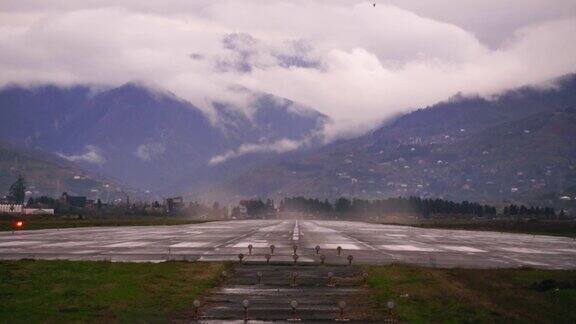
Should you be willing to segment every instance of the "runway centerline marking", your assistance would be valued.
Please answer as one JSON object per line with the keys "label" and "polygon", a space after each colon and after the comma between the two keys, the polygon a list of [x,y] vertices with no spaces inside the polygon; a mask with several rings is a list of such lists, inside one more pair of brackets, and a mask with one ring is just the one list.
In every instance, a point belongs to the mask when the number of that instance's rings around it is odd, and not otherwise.
{"label": "runway centerline marking", "polygon": [[294,227],[292,240],[294,241],[298,241],[299,239],[300,232],[299,231],[298,220],[296,220]]}

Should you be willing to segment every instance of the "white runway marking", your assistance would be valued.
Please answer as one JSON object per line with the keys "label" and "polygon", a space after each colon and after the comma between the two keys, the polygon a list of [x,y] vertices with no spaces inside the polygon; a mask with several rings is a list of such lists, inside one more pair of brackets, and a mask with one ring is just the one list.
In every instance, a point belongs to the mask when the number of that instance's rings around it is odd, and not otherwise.
{"label": "white runway marking", "polygon": [[203,247],[210,244],[211,243],[205,242],[206,243],[198,242],[183,242],[175,244],[169,246],[172,248],[190,248]]}
{"label": "white runway marking", "polygon": [[36,241],[14,241],[10,242],[6,242],[0,243],[0,247],[7,247],[18,246],[37,245],[42,243],[44,242]]}
{"label": "white runway marking", "polygon": [[386,250],[399,251],[408,251],[429,252],[435,252],[439,251],[439,250],[431,248],[419,247],[411,245],[381,245],[380,247]]}
{"label": "white runway marking", "polygon": [[286,221],[279,224],[273,225],[258,229],[259,232],[276,232],[283,231],[284,227],[288,222],[287,223]]}
{"label": "white runway marking", "polygon": [[95,242],[83,242],[73,241],[71,242],[63,242],[47,244],[43,245],[46,247],[65,247],[80,246],[92,244]]}
{"label": "white runway marking", "polygon": [[72,254],[97,254],[101,251],[97,250],[81,250],[79,251],[75,251],[69,252]]}
{"label": "white runway marking", "polygon": [[513,247],[502,247],[501,250],[518,253],[535,254],[540,254],[544,253],[549,254],[556,254],[556,252],[547,251],[531,249],[527,248]]}
{"label": "white runway marking", "polygon": [[268,248],[269,246],[269,244],[268,243],[256,242],[241,242],[229,246],[229,247],[238,248],[247,248],[249,244],[252,244],[254,248]]}
{"label": "white runway marking", "polygon": [[465,246],[454,246],[440,245],[439,247],[444,249],[461,252],[474,252],[472,253],[479,252],[487,252],[487,251],[474,248]]}
{"label": "white runway marking", "polygon": [[117,247],[139,247],[151,244],[151,242],[142,242],[134,241],[130,241],[128,242],[124,242],[107,245],[103,246],[106,247],[110,248]]}
{"label": "white runway marking", "polygon": [[[339,246],[344,250],[361,250],[361,249],[358,245],[354,244],[346,243],[338,244],[340,243],[325,243],[323,244],[319,244],[322,250],[323,249],[330,250],[334,250]],[[310,248],[314,247],[315,245],[314,246],[310,246]]]}
{"label": "white runway marking", "polygon": [[576,253],[576,249],[556,249],[556,251],[565,252],[572,253]]}
{"label": "white runway marking", "polygon": [[527,261],[523,260],[525,261],[518,261],[521,262],[523,264],[537,266],[547,266],[550,264],[539,262],[531,261]]}
{"label": "white runway marking", "polygon": [[298,241],[299,239],[300,232],[299,231],[298,221],[296,221],[294,227],[292,240],[294,241]]}

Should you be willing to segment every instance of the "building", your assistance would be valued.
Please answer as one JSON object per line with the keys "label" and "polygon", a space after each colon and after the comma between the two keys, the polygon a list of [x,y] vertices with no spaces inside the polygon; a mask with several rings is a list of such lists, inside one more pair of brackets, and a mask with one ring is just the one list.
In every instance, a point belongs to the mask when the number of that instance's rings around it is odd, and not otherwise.
{"label": "building", "polygon": [[50,208],[23,208],[23,214],[26,215],[54,215],[54,209]]}
{"label": "building", "polygon": [[249,215],[253,216],[263,211],[264,207],[265,207],[261,200],[254,199],[251,199],[247,200],[242,200],[239,202],[240,214],[243,215]]}
{"label": "building", "polygon": [[169,213],[175,213],[181,211],[185,206],[184,202],[182,197],[175,197],[171,198],[167,198],[166,201],[166,211]]}
{"label": "building", "polygon": [[23,209],[23,206],[20,204],[0,204],[0,213],[6,213],[15,214],[22,213]]}
{"label": "building", "polygon": [[68,192],[64,192],[60,198],[60,202],[64,205],[68,207],[85,208],[87,203],[87,198],[84,196],[71,196],[66,193]]}

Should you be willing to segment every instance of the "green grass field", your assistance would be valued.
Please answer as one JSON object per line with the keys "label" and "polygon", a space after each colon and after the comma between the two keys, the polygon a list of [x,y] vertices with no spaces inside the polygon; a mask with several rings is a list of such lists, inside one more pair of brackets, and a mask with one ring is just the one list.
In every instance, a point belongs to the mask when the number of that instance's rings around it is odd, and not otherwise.
{"label": "green grass field", "polygon": [[[142,217],[136,216],[100,218],[75,219],[58,216],[24,216],[19,218],[25,220],[25,230],[61,228],[86,227],[117,226],[149,226],[172,225],[178,225],[200,223],[202,222],[188,219],[172,217]],[[0,218],[0,231],[12,231],[12,216],[4,216]]]}
{"label": "green grass field", "polygon": [[[0,261],[0,323],[50,323],[77,322],[138,323],[189,322],[192,317],[191,303],[206,289],[214,286],[217,282],[219,273],[231,265],[223,263],[186,262],[144,263],[125,263],[69,261],[42,261],[23,260],[19,261]],[[386,266],[366,266],[372,298],[376,311],[375,317],[381,319],[387,314],[386,301],[393,300],[397,304],[392,313],[400,322],[415,323],[576,323],[576,270],[563,271],[526,269],[438,269],[394,264]]]}
{"label": "green grass field", "polygon": [[158,264],[144,263],[125,263],[61,261],[25,261],[0,261],[0,323],[58,323],[67,322],[130,323],[189,321],[192,315],[191,302],[205,290],[214,285],[221,271],[228,266],[223,263],[202,263],[167,262]]}
{"label": "green grass field", "polygon": [[381,316],[387,313],[386,302],[392,299],[396,304],[393,313],[401,322],[418,323],[576,323],[576,270],[563,271],[526,269],[438,269],[401,265],[365,267],[370,275],[369,282],[377,308]]}

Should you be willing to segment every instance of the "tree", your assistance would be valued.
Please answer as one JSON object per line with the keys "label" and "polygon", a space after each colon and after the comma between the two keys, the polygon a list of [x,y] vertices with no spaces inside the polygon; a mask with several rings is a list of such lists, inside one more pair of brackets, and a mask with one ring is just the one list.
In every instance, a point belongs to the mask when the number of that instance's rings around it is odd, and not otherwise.
{"label": "tree", "polygon": [[54,198],[46,196],[41,196],[34,199],[35,204],[38,205],[43,208],[47,207],[51,208],[55,208],[57,206],[57,202]]}
{"label": "tree", "polygon": [[351,201],[343,197],[342,197],[338,199],[335,204],[335,211],[338,213],[345,213],[349,211],[351,207]]}
{"label": "tree", "polygon": [[26,187],[24,177],[21,175],[19,175],[17,180],[11,186],[9,190],[9,195],[14,199],[16,203],[21,204],[24,202],[25,196],[25,191]]}
{"label": "tree", "polygon": [[269,197],[266,201],[265,208],[267,212],[273,212],[274,210],[274,204],[273,202]]}
{"label": "tree", "polygon": [[220,206],[219,202],[214,202],[212,206],[211,215],[214,217],[219,217],[220,215]]}
{"label": "tree", "polygon": [[236,218],[240,217],[241,213],[240,212],[240,208],[237,206],[236,206],[232,208],[231,216],[234,218]]}

